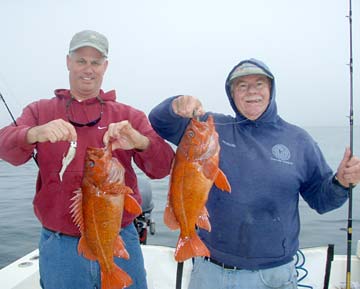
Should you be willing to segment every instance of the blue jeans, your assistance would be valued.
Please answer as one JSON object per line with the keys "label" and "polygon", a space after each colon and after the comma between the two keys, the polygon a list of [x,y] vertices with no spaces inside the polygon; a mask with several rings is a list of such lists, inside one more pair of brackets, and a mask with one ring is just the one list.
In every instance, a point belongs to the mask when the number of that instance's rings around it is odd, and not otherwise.
{"label": "blue jeans", "polygon": [[241,270],[225,269],[204,259],[204,258],[199,257],[195,259],[188,289],[266,289],[273,288],[284,289],[297,289],[297,275],[294,261],[278,267],[267,269],[254,271],[246,270]]}
{"label": "blue jeans", "polygon": [[[91,261],[83,257],[78,255],[77,247],[79,238],[69,236],[50,231],[43,228],[41,234],[39,245],[39,260],[40,284],[43,289],[97,289],[101,288],[101,278],[99,265],[97,261]],[[130,275],[134,284],[126,289],[147,289],[146,276],[142,254],[137,231],[134,225],[131,224],[122,229],[120,234],[125,244],[125,246],[130,256],[130,260],[114,257],[115,263],[123,270]]]}

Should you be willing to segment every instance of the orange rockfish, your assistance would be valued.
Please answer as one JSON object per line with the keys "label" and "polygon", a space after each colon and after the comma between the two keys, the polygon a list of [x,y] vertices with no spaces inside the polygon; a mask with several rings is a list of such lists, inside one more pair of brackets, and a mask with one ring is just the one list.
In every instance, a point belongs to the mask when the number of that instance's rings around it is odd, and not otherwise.
{"label": "orange rockfish", "polygon": [[218,140],[218,135],[215,129],[213,117],[209,116],[206,122],[201,122],[193,118],[187,127],[177,149],[170,178],[170,187],[168,195],[168,200],[164,214],[164,222],[170,229],[174,230],[180,228],[180,233],[175,252],[175,261],[182,262],[195,256],[209,256],[210,254],[208,249],[198,236],[196,232],[195,226],[211,231],[211,226],[208,217],[208,213],[205,205],[207,201],[209,192],[213,184],[222,190],[230,192],[231,188],[225,175],[219,168],[219,154],[220,148]]}
{"label": "orange rockfish", "polygon": [[124,243],[119,234],[121,227],[122,216],[124,209],[138,216],[141,212],[141,208],[135,199],[131,196],[132,192],[131,188],[127,187],[124,182],[124,176],[125,170],[118,160],[112,157],[111,146],[104,148],[88,148],[86,154],[85,161],[84,174],[81,187],[76,193],[72,206],[72,212],[75,223],[79,226],[81,234],[78,246],[78,253],[91,260],[96,260],[99,262],[101,271],[101,289],[107,289],[124,288],[130,286],[133,282],[130,276],[116,265],[113,259],[114,256],[129,259],[129,255],[124,246]]}

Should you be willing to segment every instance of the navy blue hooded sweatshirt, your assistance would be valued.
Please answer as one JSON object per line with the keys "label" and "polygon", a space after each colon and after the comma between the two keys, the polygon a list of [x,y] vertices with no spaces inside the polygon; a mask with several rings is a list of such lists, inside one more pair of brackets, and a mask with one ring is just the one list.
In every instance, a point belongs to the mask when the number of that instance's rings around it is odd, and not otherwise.
{"label": "navy blue hooded sweatshirt", "polygon": [[[220,153],[220,167],[227,177],[232,187],[232,193],[226,193],[213,186],[206,206],[210,215],[211,232],[199,229],[199,235],[211,252],[211,257],[225,264],[251,270],[270,268],[290,262],[298,249],[300,225],[298,206],[299,202],[299,194],[317,212],[324,213],[339,207],[347,200],[348,191],[332,182],[333,173],[316,143],[306,131],[283,120],[277,113],[275,98],[275,78],[266,65],[256,59],[250,59],[241,62],[230,72],[225,85],[227,95],[236,116],[208,112],[201,119],[205,119],[211,114],[214,118],[221,148]],[[272,76],[270,102],[265,112],[257,120],[249,120],[240,113],[232,99],[229,78],[231,74],[237,67],[246,62],[253,63]],[[177,146],[189,121],[175,114],[170,103],[176,96],[165,100],[153,109],[149,116],[150,122],[159,135]]]}

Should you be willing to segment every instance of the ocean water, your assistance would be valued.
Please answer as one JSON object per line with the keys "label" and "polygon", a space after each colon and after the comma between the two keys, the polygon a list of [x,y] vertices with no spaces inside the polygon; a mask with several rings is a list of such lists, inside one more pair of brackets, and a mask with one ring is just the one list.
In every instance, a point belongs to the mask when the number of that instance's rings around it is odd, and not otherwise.
{"label": "ocean water", "polygon": [[[0,160],[0,269],[27,253],[37,248],[40,226],[33,212],[32,206],[37,170],[36,166],[32,160],[22,166],[16,167]],[[335,244],[335,254],[346,254],[347,235],[345,230],[347,226],[348,203],[336,210],[321,216],[309,208],[305,202],[301,200],[299,205],[301,217],[301,225],[300,243],[301,247],[306,247]],[[151,180],[154,208],[152,212],[152,217],[155,222],[156,231],[154,235],[148,235],[148,244],[165,245],[175,247],[179,231],[171,232],[163,223],[162,218],[166,200],[168,185],[168,177],[161,180]],[[330,166],[335,170],[343,156],[344,150],[349,142],[349,129],[336,127],[308,127],[308,131],[318,142]],[[353,241],[352,250],[355,254],[357,240],[360,240],[360,185],[353,190]],[[359,137],[360,128],[354,128],[354,153],[360,156]]]}

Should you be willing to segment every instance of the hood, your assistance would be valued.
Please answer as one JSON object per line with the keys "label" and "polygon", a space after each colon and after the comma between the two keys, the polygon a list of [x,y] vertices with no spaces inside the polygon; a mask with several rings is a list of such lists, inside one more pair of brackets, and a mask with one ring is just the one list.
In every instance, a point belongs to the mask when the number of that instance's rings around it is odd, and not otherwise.
{"label": "hood", "polygon": [[[242,120],[247,120],[247,118],[240,113],[235,104],[231,95],[231,90],[229,78],[232,73],[236,68],[245,63],[250,63],[255,65],[263,69],[266,73],[272,77],[271,82],[270,100],[269,104],[267,108],[261,116],[256,120],[254,122],[270,122],[274,121],[277,117],[277,108],[275,100],[276,91],[275,86],[275,78],[269,69],[264,63],[256,59],[252,58],[250,59],[244,60],[237,64],[230,72],[226,80],[225,87],[228,98],[232,108],[236,115],[236,119],[241,121]],[[248,121],[252,122],[254,121],[249,120]]]}

